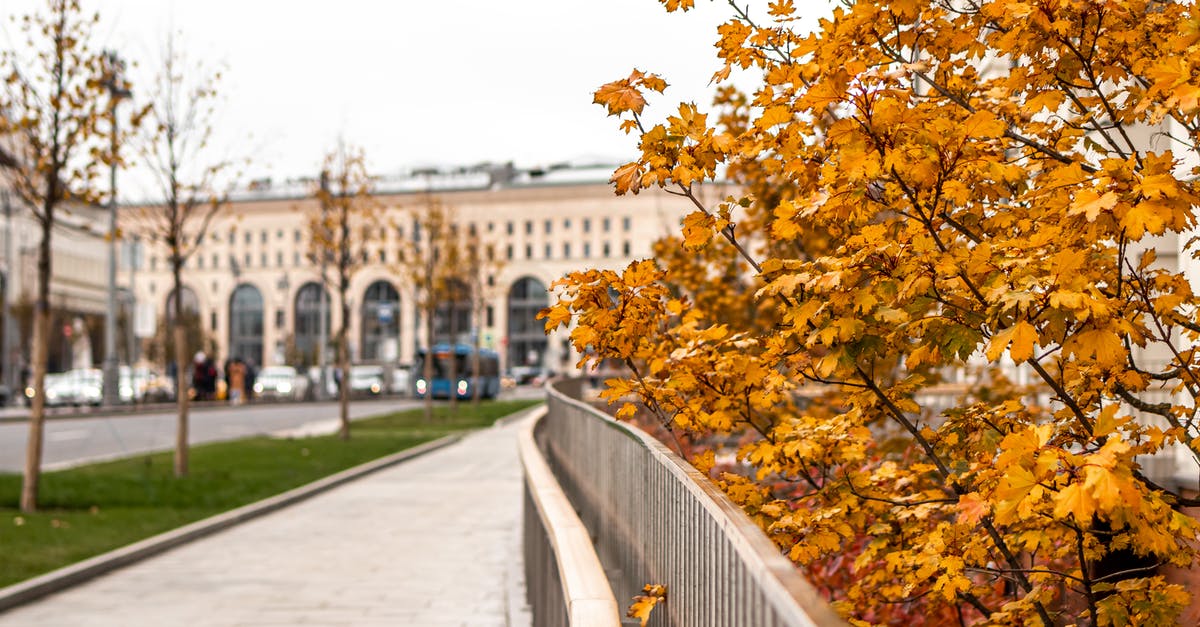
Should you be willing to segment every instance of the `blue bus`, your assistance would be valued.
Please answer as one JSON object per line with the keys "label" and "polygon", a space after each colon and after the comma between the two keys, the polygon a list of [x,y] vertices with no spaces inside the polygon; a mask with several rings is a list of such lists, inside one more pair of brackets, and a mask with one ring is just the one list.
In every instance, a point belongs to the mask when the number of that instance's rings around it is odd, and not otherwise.
{"label": "blue bus", "polygon": [[[479,373],[472,372],[474,347],[460,344],[453,347],[446,344],[433,346],[433,374],[431,380],[425,380],[425,364],[428,354],[427,349],[419,348],[411,371],[414,384],[414,396],[421,398],[428,394],[435,398],[449,398],[452,392],[460,399],[474,398],[477,389],[481,398],[494,398],[500,393],[499,359],[498,352],[486,349],[479,349]],[[453,359],[454,370],[456,381],[449,380],[451,360]]]}

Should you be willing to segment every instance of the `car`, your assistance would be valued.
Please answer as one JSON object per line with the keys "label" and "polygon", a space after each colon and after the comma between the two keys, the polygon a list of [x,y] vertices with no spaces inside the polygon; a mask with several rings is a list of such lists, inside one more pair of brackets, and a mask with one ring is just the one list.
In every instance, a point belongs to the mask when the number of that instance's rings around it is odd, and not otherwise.
{"label": "car", "polygon": [[[46,373],[43,385],[45,392],[45,400],[44,405],[48,407],[54,407],[72,404],[74,395],[71,382],[65,372],[59,373]],[[26,404],[31,405],[35,396],[35,390],[32,384],[25,388]]]}
{"label": "car", "polygon": [[309,382],[307,378],[298,374],[297,370],[290,366],[270,366],[262,368],[257,374],[253,388],[255,397],[267,400],[303,400],[308,395]]}
{"label": "car", "polygon": [[351,365],[349,381],[351,395],[358,396],[376,396],[382,393],[385,388],[384,370],[382,366],[376,365]]}
{"label": "car", "polygon": [[405,396],[410,394],[411,380],[411,366],[406,364],[402,364],[393,366],[389,393]]}
{"label": "car", "polygon": [[66,374],[70,377],[72,397],[71,404],[79,406],[85,405],[99,407],[103,399],[103,371],[95,368],[72,369]]}

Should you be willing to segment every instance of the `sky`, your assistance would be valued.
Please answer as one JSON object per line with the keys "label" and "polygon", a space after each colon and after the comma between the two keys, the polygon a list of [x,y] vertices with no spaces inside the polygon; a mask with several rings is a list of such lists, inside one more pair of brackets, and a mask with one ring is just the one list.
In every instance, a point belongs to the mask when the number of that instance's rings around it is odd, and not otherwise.
{"label": "sky", "polygon": [[[92,44],[115,51],[133,63],[134,97],[140,75],[144,85],[160,63],[167,33],[178,32],[177,45],[189,59],[223,72],[215,150],[247,160],[245,178],[311,176],[340,139],[363,148],[374,174],[400,173],[410,168],[513,161],[518,167],[542,166],[565,161],[617,163],[633,159],[637,140],[618,131],[617,121],[592,102],[592,92],[603,83],[627,76],[633,68],[660,73],[671,87],[651,104],[662,117],[674,103],[689,101],[705,106],[711,101],[710,76],[720,67],[715,52],[716,28],[732,11],[724,1],[699,0],[695,12],[668,14],[656,0],[289,0],[80,0],[85,11],[97,11],[102,19]],[[6,18],[41,7],[45,0],[4,0],[0,45],[9,45],[17,30]],[[140,195],[136,188],[121,196]]]}

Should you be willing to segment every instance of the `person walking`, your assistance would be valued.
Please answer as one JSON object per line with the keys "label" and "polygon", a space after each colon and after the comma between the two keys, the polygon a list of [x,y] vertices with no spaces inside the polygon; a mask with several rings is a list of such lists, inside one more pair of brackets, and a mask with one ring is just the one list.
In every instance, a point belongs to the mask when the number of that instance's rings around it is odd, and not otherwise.
{"label": "person walking", "polygon": [[227,373],[229,398],[232,405],[239,405],[243,402],[245,390],[246,376],[246,369],[245,365],[240,358],[235,358],[229,367]]}

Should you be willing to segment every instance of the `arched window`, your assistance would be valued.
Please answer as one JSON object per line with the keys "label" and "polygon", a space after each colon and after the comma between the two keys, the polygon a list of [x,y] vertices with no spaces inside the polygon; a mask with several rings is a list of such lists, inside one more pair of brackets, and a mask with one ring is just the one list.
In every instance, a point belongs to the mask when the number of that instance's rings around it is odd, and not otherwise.
{"label": "arched window", "polygon": [[[323,288],[319,283],[311,282],[305,284],[298,290],[295,301],[294,322],[294,340],[296,353],[301,361],[300,365],[309,366],[317,364],[320,356],[319,351],[321,333],[324,328],[326,343],[329,339],[331,301]],[[329,357],[334,357],[330,352]]]}
{"label": "arched window", "polygon": [[457,343],[470,344],[472,329],[471,317],[472,307],[470,291],[466,284],[456,279],[450,279],[447,284],[436,309],[434,319],[434,344],[453,344]]}
{"label": "arched window", "polygon": [[[185,286],[180,288],[181,292],[182,308],[184,312],[198,316],[199,312],[199,302],[194,290]],[[170,328],[175,316],[175,292],[173,289],[167,297],[165,308],[167,327]]]}
{"label": "arched window", "polygon": [[549,297],[546,287],[536,279],[529,277],[524,277],[515,282],[509,291],[508,300],[508,367],[541,367],[545,365],[545,354],[547,346],[547,338],[544,331],[544,324],[536,319],[538,312],[549,305]]}
{"label": "arched window", "polygon": [[363,360],[372,361],[387,359],[395,360],[398,350],[400,322],[399,317],[399,293],[389,282],[380,280],[371,284],[365,291],[362,304],[362,339],[361,356]]}
{"label": "arched window", "polygon": [[239,286],[233,291],[230,301],[230,323],[229,358],[240,358],[244,361],[261,364],[263,352],[263,299],[260,291],[252,285],[244,284]]}

